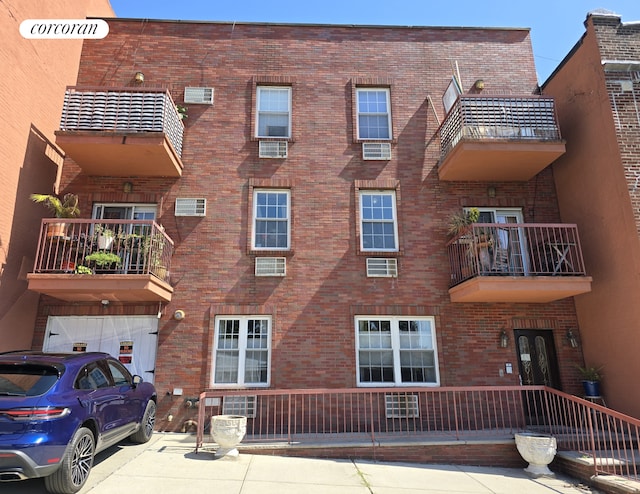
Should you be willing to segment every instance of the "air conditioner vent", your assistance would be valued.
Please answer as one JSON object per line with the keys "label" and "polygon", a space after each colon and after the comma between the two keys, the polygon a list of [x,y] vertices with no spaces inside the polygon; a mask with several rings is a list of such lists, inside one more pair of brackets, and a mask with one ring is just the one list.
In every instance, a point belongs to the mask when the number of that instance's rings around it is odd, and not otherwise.
{"label": "air conditioner vent", "polygon": [[184,102],[192,104],[203,104],[212,105],[214,97],[214,88],[208,87],[185,87],[184,96]]}
{"label": "air conditioner vent", "polygon": [[418,418],[419,416],[418,396],[413,394],[401,393],[385,394],[385,406],[386,418]]}
{"label": "air conditioner vent", "polygon": [[286,276],[286,258],[282,257],[256,257],[255,262],[255,276]]}
{"label": "air conditioner vent", "polygon": [[391,160],[391,143],[362,142],[362,154],[364,160]]}
{"label": "air conditioner vent", "polygon": [[256,414],[256,409],[257,395],[251,395],[249,396],[225,396],[223,400],[222,414],[227,415],[241,415],[250,418],[255,418]]}
{"label": "air conditioner vent", "polygon": [[206,216],[206,198],[176,198],[175,209],[175,216]]}
{"label": "air conditioner vent", "polygon": [[367,258],[366,263],[367,277],[398,277],[397,259],[393,258]]}
{"label": "air conditioner vent", "polygon": [[259,158],[287,158],[288,152],[288,142],[281,140],[260,140],[259,143]]}

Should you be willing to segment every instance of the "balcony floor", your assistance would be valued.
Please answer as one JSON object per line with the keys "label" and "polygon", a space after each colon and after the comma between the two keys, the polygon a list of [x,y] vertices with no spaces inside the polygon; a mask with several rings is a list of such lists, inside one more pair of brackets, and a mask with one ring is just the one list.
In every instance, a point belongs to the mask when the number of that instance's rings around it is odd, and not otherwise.
{"label": "balcony floor", "polygon": [[476,140],[464,139],[457,144],[441,163],[438,170],[439,179],[445,181],[525,181],[529,180],[566,152],[564,141],[499,140]]}
{"label": "balcony floor", "polygon": [[592,278],[588,276],[479,276],[463,282],[449,289],[449,293],[452,302],[496,302],[519,303],[546,303],[590,292]]}
{"label": "balcony floor", "polygon": [[120,274],[106,274],[88,275],[53,273],[42,274],[38,273],[31,273],[27,275],[29,289],[62,300],[70,302],[91,302],[105,300],[116,302],[170,302],[172,297],[173,289],[170,285],[151,275],[145,274],[128,275]]}
{"label": "balcony floor", "polygon": [[56,131],[56,144],[64,150],[67,156],[73,159],[82,169],[85,174],[95,176],[138,176],[181,177],[183,168],[182,161],[171,144],[165,133],[161,132],[137,132],[77,131]]}

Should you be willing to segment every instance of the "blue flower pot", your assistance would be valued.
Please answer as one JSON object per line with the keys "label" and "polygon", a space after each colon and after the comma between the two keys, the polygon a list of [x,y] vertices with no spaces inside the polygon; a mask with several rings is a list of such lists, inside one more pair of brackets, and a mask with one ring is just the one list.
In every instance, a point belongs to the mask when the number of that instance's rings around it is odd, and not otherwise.
{"label": "blue flower pot", "polygon": [[600,381],[582,381],[585,397],[597,397],[601,396],[600,393]]}

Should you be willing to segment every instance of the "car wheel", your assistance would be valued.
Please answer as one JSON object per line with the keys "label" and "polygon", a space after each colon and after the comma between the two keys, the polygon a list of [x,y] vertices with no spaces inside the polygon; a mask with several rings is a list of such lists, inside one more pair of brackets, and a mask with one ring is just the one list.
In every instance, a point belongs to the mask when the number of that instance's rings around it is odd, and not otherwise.
{"label": "car wheel", "polygon": [[149,441],[152,435],[155,423],[156,409],[156,403],[152,400],[148,401],[140,426],[137,432],[130,436],[131,441],[138,443],[145,443]]}
{"label": "car wheel", "polygon": [[75,493],[81,489],[85,483],[92,467],[95,449],[94,438],[92,432],[87,428],[81,427],[75,434],[71,442],[64,455],[60,468],[51,475],[45,478],[45,487],[50,493],[57,494],[71,494]]}

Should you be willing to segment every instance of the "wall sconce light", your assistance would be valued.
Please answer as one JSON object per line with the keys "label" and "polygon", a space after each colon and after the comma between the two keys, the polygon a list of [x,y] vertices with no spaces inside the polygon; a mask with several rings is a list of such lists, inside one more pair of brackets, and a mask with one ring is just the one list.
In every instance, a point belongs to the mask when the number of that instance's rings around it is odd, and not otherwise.
{"label": "wall sconce light", "polygon": [[476,89],[480,90],[484,89],[485,85],[484,80],[480,79],[479,79],[475,81],[474,86]]}
{"label": "wall sconce light", "polygon": [[185,311],[183,310],[176,310],[174,313],[173,318],[178,321],[179,321],[185,318]]}
{"label": "wall sconce light", "polygon": [[573,348],[577,348],[578,346],[578,341],[576,337],[573,333],[571,329],[567,332],[567,335],[566,335],[570,345]]}
{"label": "wall sconce light", "polygon": [[487,193],[488,197],[493,198],[496,196],[496,188],[492,186],[489,186],[487,189]]}
{"label": "wall sconce light", "polygon": [[135,73],[134,77],[134,81],[137,83],[143,83],[145,78],[143,73],[140,71],[139,71]]}
{"label": "wall sconce light", "polygon": [[133,184],[130,182],[124,182],[123,185],[123,192],[126,193],[131,193],[133,189]]}
{"label": "wall sconce light", "polygon": [[508,345],[509,338],[505,330],[503,329],[500,334],[500,347],[502,348],[506,348]]}

